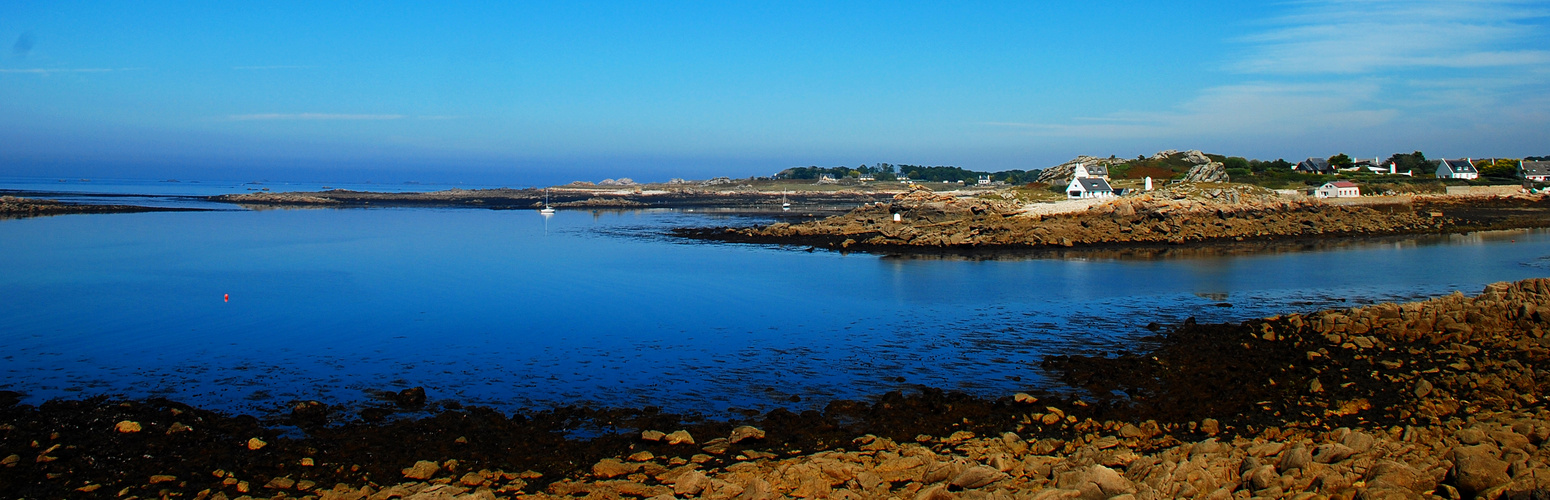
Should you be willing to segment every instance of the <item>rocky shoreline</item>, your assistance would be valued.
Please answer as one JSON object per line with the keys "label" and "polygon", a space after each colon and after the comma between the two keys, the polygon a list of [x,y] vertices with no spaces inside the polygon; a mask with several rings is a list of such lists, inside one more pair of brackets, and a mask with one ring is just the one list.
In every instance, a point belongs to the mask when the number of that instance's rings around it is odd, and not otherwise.
{"label": "rocky shoreline", "polygon": [[[1385,304],[1217,325],[1185,323],[1146,340],[1152,350],[1103,357],[1051,356],[1038,366],[1070,387],[1052,393],[1035,390],[992,400],[924,388],[909,394],[891,393],[871,402],[834,401],[823,410],[713,419],[661,414],[652,410],[566,408],[514,415],[426,400],[424,392],[402,391],[381,407],[352,416],[317,402],[296,402],[288,416],[272,421],[224,415],[166,401],[56,401],[34,407],[18,404],[14,393],[0,401],[0,488],[22,498],[563,498],[967,498],[1541,498],[1550,493],[1550,415],[1543,401],[1550,391],[1550,278],[1490,285],[1475,298],[1458,294],[1410,304]],[[435,410],[430,417],[393,419],[385,414],[428,405]]]}
{"label": "rocky shoreline", "polygon": [[[891,194],[849,190],[831,191],[802,191],[787,193],[750,190],[710,190],[685,188],[663,189],[591,189],[562,187],[550,189],[547,193],[551,207],[592,209],[603,208],[635,209],[646,208],[704,208],[779,211],[783,199],[793,203],[802,212],[816,211],[830,213],[842,212],[857,205],[885,199]],[[238,204],[243,206],[328,207],[455,207],[498,209],[535,209],[544,207],[545,189],[487,189],[473,190],[455,189],[431,192],[393,193],[335,190],[316,192],[253,193],[212,196],[209,201]]]}
{"label": "rocky shoreline", "polygon": [[687,229],[675,233],[685,237],[726,242],[790,244],[826,248],[877,252],[1006,250],[1019,251],[1080,247],[1097,248],[1168,246],[1343,237],[1449,233],[1550,226],[1550,200],[1541,195],[1493,196],[1417,196],[1360,204],[1336,204],[1310,199],[1280,199],[1262,194],[1251,198],[1226,185],[1204,199],[1172,197],[1166,192],[1113,199],[1070,213],[1041,214],[1023,205],[995,199],[964,198],[922,190],[897,195],[887,203],[872,203],[842,215],[800,223],[777,223],[762,227]]}
{"label": "rocky shoreline", "polygon": [[0,196],[0,219],[34,217],[73,214],[141,213],[148,212],[191,211],[206,211],[205,209],[185,208],[150,207],[130,205],[107,205],[63,203],[53,200],[7,196]]}

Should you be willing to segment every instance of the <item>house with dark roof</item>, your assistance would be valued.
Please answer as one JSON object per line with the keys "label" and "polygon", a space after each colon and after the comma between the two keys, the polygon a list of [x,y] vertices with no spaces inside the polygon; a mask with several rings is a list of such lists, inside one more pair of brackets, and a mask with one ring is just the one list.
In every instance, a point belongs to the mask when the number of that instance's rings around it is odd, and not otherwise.
{"label": "house with dark roof", "polygon": [[1453,160],[1443,159],[1432,162],[1437,166],[1436,173],[1437,178],[1452,179],[1475,179],[1479,177],[1479,172],[1472,164],[1471,160],[1467,158],[1465,159]]}
{"label": "house with dark roof", "polygon": [[1550,161],[1520,161],[1518,172],[1520,176],[1527,180],[1538,182],[1543,182],[1550,181]]}
{"label": "house with dark roof", "polygon": [[1347,181],[1336,181],[1329,182],[1316,189],[1314,194],[1318,198],[1337,198],[1360,197],[1359,187],[1354,183]]}
{"label": "house with dark roof", "polygon": [[1112,197],[1116,196],[1114,190],[1105,179],[1097,177],[1073,177],[1067,189],[1068,199],[1077,199],[1100,198]]}
{"label": "house with dark roof", "polygon": [[1310,157],[1306,159],[1294,166],[1293,170],[1298,172],[1316,174],[1334,174],[1336,171],[1334,167],[1330,165],[1327,159]]}

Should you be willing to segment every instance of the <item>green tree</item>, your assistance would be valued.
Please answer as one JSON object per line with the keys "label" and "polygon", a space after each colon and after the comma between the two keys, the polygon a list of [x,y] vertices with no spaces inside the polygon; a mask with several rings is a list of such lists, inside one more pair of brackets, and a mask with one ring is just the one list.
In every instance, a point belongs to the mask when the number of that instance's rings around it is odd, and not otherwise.
{"label": "green tree", "polygon": [[1474,163],[1482,177],[1486,177],[1506,179],[1516,178],[1518,175],[1518,160],[1514,159],[1498,159],[1490,160],[1479,160]]}
{"label": "green tree", "polygon": [[1349,168],[1353,166],[1354,162],[1351,157],[1350,157],[1344,153],[1340,153],[1328,158],[1329,164],[1334,168],[1338,169]]}
{"label": "green tree", "polygon": [[1401,173],[1408,172],[1412,172],[1414,176],[1430,175],[1435,173],[1435,167],[1428,161],[1423,153],[1418,151],[1408,154],[1395,154],[1388,159],[1388,163],[1393,163],[1397,172]]}

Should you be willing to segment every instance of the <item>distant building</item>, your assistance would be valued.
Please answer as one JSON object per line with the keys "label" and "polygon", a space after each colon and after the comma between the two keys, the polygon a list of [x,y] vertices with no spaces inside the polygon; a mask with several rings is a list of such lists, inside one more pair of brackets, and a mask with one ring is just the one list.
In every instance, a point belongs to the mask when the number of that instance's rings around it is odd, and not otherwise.
{"label": "distant building", "polygon": [[1306,159],[1294,166],[1293,170],[1298,172],[1314,174],[1333,174],[1337,171],[1330,164],[1327,159],[1310,157]]}
{"label": "distant building", "polygon": [[992,184],[991,176],[987,175],[981,175],[977,181],[977,185],[984,186]]}
{"label": "distant building", "polygon": [[1073,174],[1073,178],[1096,178],[1109,179],[1109,172],[1106,166],[1102,165],[1087,166],[1083,163],[1078,162],[1074,167]]}
{"label": "distant building", "polygon": [[1528,180],[1538,182],[1543,182],[1550,181],[1550,161],[1519,161],[1519,175]]}
{"label": "distant building", "polygon": [[1347,181],[1337,181],[1326,183],[1315,190],[1315,196],[1318,198],[1337,198],[1360,197],[1359,187],[1354,183]]}
{"label": "distant building", "polygon": [[857,180],[864,182],[871,181],[875,181],[875,177],[870,174],[860,174]]}
{"label": "distant building", "polygon": [[1476,179],[1479,175],[1478,171],[1472,164],[1471,160],[1466,158],[1458,160],[1448,160],[1446,159],[1434,161],[1437,166],[1436,175],[1439,178],[1450,179]]}
{"label": "distant building", "polygon": [[1068,199],[1081,199],[1115,197],[1114,190],[1105,179],[1094,177],[1074,177],[1066,190],[1068,195]]}

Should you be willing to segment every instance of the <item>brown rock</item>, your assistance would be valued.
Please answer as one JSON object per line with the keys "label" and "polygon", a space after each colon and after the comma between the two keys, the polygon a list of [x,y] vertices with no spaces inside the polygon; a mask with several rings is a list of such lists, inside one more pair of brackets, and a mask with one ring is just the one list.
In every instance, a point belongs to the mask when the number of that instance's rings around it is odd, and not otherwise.
{"label": "brown rock", "polygon": [[264,486],[264,488],[271,489],[290,489],[297,483],[293,479],[286,477],[276,477],[267,482]]}
{"label": "brown rock", "polygon": [[959,473],[948,482],[954,486],[967,489],[979,488],[994,482],[1005,476],[1002,472],[993,467],[982,465],[978,465],[966,469]]}
{"label": "brown rock", "polygon": [[646,441],[657,442],[665,438],[666,434],[660,431],[652,430],[647,430],[642,432],[641,438]]}
{"label": "brown rock", "polygon": [[1472,496],[1508,482],[1511,478],[1507,475],[1508,463],[1499,459],[1495,447],[1488,444],[1471,446],[1461,446],[1453,448],[1454,464],[1453,475],[1462,494]]}
{"label": "brown rock", "polygon": [[729,443],[738,443],[743,441],[752,439],[756,440],[765,438],[765,432],[755,427],[744,425],[733,429],[728,439]]}
{"label": "brown rock", "polygon": [[173,482],[177,480],[176,476],[170,475],[152,475],[149,479],[149,484],[156,484],[169,482]]}
{"label": "brown rock", "polygon": [[122,433],[134,433],[142,431],[142,426],[137,422],[125,420],[118,422],[115,426],[115,431]]}
{"label": "brown rock", "polygon": [[640,468],[640,464],[627,464],[615,458],[608,458],[600,461],[592,467],[592,472],[595,476],[603,478],[611,478],[621,476],[632,473]]}
{"label": "brown rock", "polygon": [[664,438],[667,444],[671,445],[684,444],[695,444],[695,442],[691,435],[685,430],[679,430],[668,434]]}
{"label": "brown rock", "polygon": [[268,444],[266,442],[256,437],[254,437],[247,441],[246,445],[249,450],[255,451],[260,449],[266,446]]}
{"label": "brown rock", "polygon": [[709,483],[709,479],[701,472],[697,470],[693,470],[679,476],[672,481],[674,494],[687,496],[694,495],[698,495]]}
{"label": "brown rock", "polygon": [[412,467],[401,470],[405,478],[417,480],[427,480],[434,476],[441,468],[439,464],[435,462],[422,460],[415,463]]}

